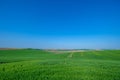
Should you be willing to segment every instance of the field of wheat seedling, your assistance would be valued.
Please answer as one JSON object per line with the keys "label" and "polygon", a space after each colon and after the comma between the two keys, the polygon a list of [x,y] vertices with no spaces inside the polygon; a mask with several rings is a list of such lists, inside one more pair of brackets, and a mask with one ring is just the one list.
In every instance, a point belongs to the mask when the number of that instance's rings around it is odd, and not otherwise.
{"label": "field of wheat seedling", "polygon": [[37,50],[22,49],[20,50],[0,50],[0,80],[120,80],[120,50],[94,50],[76,51],[55,51]]}

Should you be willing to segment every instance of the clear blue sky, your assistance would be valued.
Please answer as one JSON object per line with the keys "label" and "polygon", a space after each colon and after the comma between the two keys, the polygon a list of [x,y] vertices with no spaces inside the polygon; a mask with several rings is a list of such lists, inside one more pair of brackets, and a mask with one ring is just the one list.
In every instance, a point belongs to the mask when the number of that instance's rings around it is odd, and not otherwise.
{"label": "clear blue sky", "polygon": [[102,48],[109,49],[120,49],[120,1],[118,0],[0,0],[0,47],[22,48],[30,47],[33,48],[81,48],[100,49],[104,49]]}

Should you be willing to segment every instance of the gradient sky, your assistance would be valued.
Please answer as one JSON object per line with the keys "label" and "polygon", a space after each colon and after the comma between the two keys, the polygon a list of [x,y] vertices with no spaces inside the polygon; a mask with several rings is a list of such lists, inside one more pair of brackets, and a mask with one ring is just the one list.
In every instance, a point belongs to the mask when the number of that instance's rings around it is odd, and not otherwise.
{"label": "gradient sky", "polygon": [[118,0],[0,0],[0,47],[17,48],[47,48],[54,48],[54,49],[58,48],[62,49],[64,48],[71,49],[75,48],[77,49],[81,48],[98,49],[120,49],[120,1]]}

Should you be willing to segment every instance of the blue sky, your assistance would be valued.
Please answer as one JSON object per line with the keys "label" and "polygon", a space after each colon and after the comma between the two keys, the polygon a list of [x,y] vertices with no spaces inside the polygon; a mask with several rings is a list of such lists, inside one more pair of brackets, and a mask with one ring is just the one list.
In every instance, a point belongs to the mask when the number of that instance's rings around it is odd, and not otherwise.
{"label": "blue sky", "polygon": [[34,48],[64,48],[70,49],[77,48],[102,49],[120,49],[120,1],[118,0],[0,0],[0,47],[21,48],[25,48],[29,47]]}

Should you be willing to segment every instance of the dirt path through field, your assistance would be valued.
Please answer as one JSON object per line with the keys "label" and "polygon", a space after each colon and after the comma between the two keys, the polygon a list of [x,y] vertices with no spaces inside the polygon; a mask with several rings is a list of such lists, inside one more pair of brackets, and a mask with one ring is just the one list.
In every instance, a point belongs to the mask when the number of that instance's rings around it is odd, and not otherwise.
{"label": "dirt path through field", "polygon": [[72,58],[74,53],[75,52],[73,52],[69,54],[68,57],[68,58]]}

